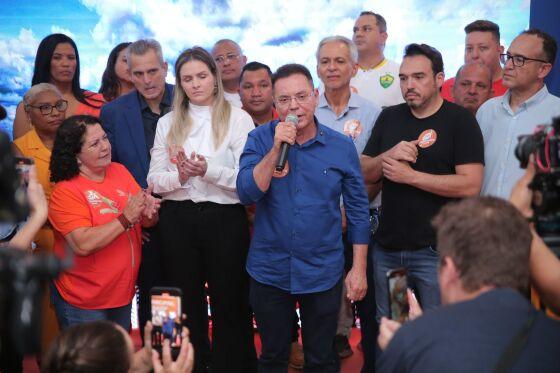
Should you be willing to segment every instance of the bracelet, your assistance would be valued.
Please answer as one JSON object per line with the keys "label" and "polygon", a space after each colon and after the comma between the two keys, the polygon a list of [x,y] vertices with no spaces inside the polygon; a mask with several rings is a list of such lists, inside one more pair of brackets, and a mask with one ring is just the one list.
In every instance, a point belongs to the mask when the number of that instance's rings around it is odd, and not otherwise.
{"label": "bracelet", "polygon": [[117,218],[119,222],[123,227],[126,230],[124,231],[128,230],[133,227],[133,224],[128,220],[124,214],[125,213],[121,213]]}

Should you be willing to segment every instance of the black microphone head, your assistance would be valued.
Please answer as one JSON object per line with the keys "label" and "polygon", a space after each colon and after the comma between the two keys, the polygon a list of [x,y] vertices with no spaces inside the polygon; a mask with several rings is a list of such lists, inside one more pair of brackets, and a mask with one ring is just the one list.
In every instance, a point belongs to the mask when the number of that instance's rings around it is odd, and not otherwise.
{"label": "black microphone head", "polygon": [[289,122],[294,123],[297,127],[299,120],[296,114],[291,113],[287,115],[285,119],[286,122]]}

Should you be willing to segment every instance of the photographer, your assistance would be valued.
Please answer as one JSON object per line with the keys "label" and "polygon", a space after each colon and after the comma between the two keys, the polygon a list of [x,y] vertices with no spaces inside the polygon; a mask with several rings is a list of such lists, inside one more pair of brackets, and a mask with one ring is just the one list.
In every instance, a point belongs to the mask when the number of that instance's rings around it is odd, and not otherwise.
{"label": "photographer", "polygon": [[[542,239],[536,232],[533,226],[531,227],[532,237],[530,260],[530,267],[531,277],[533,284],[544,303],[556,313],[560,313],[560,261],[556,255],[549,249]],[[535,175],[535,168],[533,159],[530,159],[525,173],[512,190],[510,201],[526,218],[531,218],[533,214],[531,203],[533,196],[533,191],[528,187]]]}
{"label": "photographer", "polygon": [[[512,205],[501,199],[490,197],[476,197],[449,204],[440,210],[433,223],[437,231],[438,250],[441,256],[438,272],[443,306],[428,312],[414,320],[406,323],[397,330],[378,361],[377,372],[488,372],[492,370],[518,372],[560,372],[560,357],[556,348],[560,343],[560,323],[535,310],[525,297],[529,281],[529,260],[532,236],[526,220]],[[380,330],[383,335],[386,326],[397,326],[382,324]]]}
{"label": "photographer", "polygon": [[[36,171],[33,165],[29,172],[29,183],[27,187],[27,195],[30,208],[30,214],[25,223],[17,225],[13,225],[2,223],[1,231],[9,236],[2,235],[0,238],[0,246],[10,246],[14,248],[25,250],[30,250],[33,245],[33,239],[37,233],[42,227],[46,221],[48,209],[44,191],[41,185],[38,181]],[[11,236],[9,240],[6,239]]]}

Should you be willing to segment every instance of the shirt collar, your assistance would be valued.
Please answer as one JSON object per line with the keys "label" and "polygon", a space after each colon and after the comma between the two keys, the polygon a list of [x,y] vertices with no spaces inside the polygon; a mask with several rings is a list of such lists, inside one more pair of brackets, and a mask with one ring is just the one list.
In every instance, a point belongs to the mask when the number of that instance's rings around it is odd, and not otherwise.
{"label": "shirt collar", "polygon": [[[164,88],[164,94],[161,101],[159,105],[161,110],[162,106],[166,108],[172,107],[171,106],[171,98],[169,94],[168,95],[167,85],[165,85]],[[149,106],[147,102],[143,96],[137,91],[141,111],[143,111],[148,108],[149,108]]]}
{"label": "shirt collar", "polygon": [[[549,92],[545,83],[545,85],[531,97],[524,102],[518,107],[522,108],[527,109],[533,106],[537,105],[548,96]],[[511,91],[508,89],[506,93],[502,97],[502,105],[506,110],[511,111],[510,102]]]}
{"label": "shirt collar", "polygon": [[[350,108],[356,108],[360,107],[360,105],[358,101],[359,100],[356,94],[352,92],[351,93],[350,97],[344,112],[345,112]],[[324,92],[319,96],[319,100],[318,107],[321,107],[332,109],[327,101],[325,92]]]}

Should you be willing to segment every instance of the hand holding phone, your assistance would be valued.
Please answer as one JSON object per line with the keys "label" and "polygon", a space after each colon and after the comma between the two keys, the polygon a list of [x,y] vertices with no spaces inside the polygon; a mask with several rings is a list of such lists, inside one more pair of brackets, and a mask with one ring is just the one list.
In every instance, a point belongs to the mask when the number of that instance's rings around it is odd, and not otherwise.
{"label": "hand holding phone", "polygon": [[408,287],[407,280],[407,272],[405,268],[398,268],[387,272],[390,314],[392,320],[396,321],[402,324],[408,319],[409,307],[408,296],[407,291]]}
{"label": "hand holding phone", "polygon": [[181,299],[182,294],[180,289],[176,288],[155,287],[151,289],[151,303],[152,325],[151,340],[152,348],[161,354],[163,345],[165,340],[169,341],[169,345],[171,349],[171,353],[174,359],[178,357],[182,342],[182,333],[183,323],[186,317],[182,314]]}

